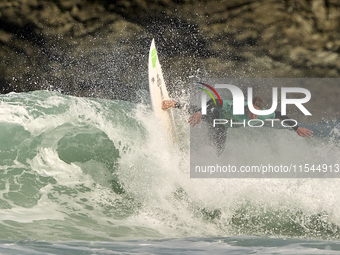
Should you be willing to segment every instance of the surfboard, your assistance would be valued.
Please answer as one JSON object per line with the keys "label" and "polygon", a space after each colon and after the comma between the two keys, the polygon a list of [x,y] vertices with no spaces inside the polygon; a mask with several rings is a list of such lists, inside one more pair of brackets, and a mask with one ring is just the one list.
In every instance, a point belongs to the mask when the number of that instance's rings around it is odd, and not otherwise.
{"label": "surfboard", "polygon": [[169,142],[174,143],[177,139],[173,114],[171,108],[164,110],[162,108],[162,100],[170,100],[168,93],[163,76],[162,70],[159,61],[154,39],[153,38],[151,45],[149,55],[148,69],[149,79],[149,86],[152,106],[154,113],[159,120],[162,128],[165,132]]}

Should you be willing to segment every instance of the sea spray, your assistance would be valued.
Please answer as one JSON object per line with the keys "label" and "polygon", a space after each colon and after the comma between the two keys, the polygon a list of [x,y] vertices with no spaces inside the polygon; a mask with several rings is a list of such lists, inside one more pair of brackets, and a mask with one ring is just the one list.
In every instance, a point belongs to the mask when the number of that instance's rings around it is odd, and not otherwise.
{"label": "sea spray", "polygon": [[[210,236],[253,235],[339,239],[340,209],[337,205],[340,190],[339,179],[193,179],[189,177],[189,166],[190,158],[188,114],[176,108],[175,117],[180,139],[177,148],[168,149],[167,140],[147,101],[136,103],[86,98],[78,98],[47,91],[2,95],[0,99],[0,138],[0,239],[19,240],[28,238],[42,240],[83,240],[100,241],[179,237],[203,237]],[[301,156],[307,159],[318,157],[327,163],[340,158],[338,138],[335,132],[308,140],[297,137],[295,133],[288,130],[267,129],[251,131],[246,129],[228,129],[227,149],[224,156],[229,158],[231,163],[241,162],[245,165],[253,165],[259,154],[244,156],[244,148],[257,149],[270,160],[280,159],[295,161]],[[213,147],[209,156],[215,157]]]}

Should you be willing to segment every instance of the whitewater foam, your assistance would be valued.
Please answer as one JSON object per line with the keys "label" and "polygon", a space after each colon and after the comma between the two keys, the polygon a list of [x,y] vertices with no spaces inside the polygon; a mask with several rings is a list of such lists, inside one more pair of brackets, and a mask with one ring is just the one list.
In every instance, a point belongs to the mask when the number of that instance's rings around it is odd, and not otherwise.
{"label": "whitewater foam", "polygon": [[[1,97],[0,125],[2,138],[0,146],[0,239],[13,239],[31,238],[49,240],[106,240],[199,236],[223,236],[236,234],[333,238],[338,239],[340,232],[340,212],[337,200],[340,190],[339,179],[193,179],[189,177],[190,152],[189,139],[188,113],[175,109],[175,117],[180,138],[178,146],[170,146],[147,102],[136,104],[127,102],[65,96],[55,92],[38,91],[29,93],[13,94]],[[281,161],[298,163],[302,161],[335,163],[340,157],[338,138],[335,131],[325,137],[315,137],[310,140],[301,138],[291,131],[266,128],[260,131],[244,129],[228,130],[228,145],[224,155],[231,163],[256,164],[265,155],[269,162],[274,162],[279,157]],[[215,157],[214,150],[211,146],[211,158]],[[250,154],[245,156],[245,147]]]}

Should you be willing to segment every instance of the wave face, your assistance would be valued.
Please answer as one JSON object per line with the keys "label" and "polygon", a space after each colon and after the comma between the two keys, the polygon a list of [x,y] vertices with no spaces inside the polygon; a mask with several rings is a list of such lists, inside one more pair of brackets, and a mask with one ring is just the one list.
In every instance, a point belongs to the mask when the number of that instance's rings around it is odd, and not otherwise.
{"label": "wave face", "polygon": [[[189,174],[190,147],[189,138],[189,128],[186,124],[187,114],[177,111],[175,116],[178,127],[180,141],[177,149],[170,146],[148,104],[65,96],[56,92],[37,91],[28,93],[0,95],[0,240],[20,240],[29,238],[35,240],[85,240],[100,241],[154,238],[253,235],[338,239],[340,235],[340,211],[338,200],[340,193],[340,179],[190,179]],[[297,138],[295,134],[284,130],[264,129],[262,136],[271,139],[281,139],[275,145],[275,149],[268,149],[268,143],[261,145],[269,158],[279,156],[295,159],[303,150],[330,161],[340,157],[339,132],[335,127],[328,136],[299,141],[299,145],[287,150],[287,142]],[[251,141],[251,134],[238,130],[230,130],[228,142],[236,144],[239,136]],[[241,156],[242,146],[235,146],[233,157]]]}

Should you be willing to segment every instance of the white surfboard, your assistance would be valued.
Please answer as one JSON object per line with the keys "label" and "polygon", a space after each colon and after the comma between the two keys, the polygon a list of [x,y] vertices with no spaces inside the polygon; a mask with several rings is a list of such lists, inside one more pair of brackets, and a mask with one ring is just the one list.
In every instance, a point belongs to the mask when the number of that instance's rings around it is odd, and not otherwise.
{"label": "white surfboard", "polygon": [[176,142],[177,138],[175,130],[174,120],[172,110],[171,108],[164,110],[162,108],[162,100],[169,100],[169,96],[164,80],[161,67],[159,61],[154,39],[153,38],[151,45],[149,55],[148,71],[149,73],[149,86],[151,99],[153,110],[156,116],[160,120],[161,128],[165,131],[168,138],[169,142],[173,143]]}

